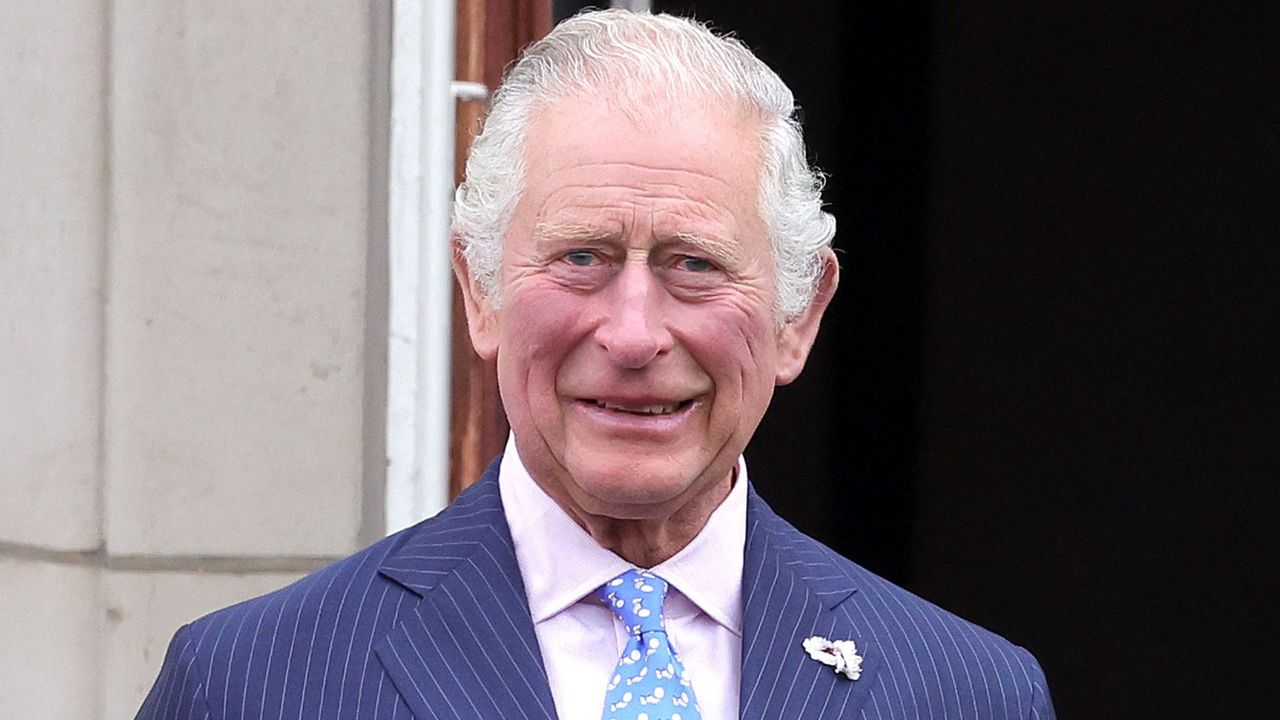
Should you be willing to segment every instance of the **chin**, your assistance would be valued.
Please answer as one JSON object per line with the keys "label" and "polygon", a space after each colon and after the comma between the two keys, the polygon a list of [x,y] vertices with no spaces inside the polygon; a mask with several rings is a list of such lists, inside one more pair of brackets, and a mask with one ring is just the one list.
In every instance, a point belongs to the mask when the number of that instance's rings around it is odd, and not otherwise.
{"label": "chin", "polygon": [[577,501],[584,511],[590,514],[618,519],[659,519],[668,516],[688,500],[684,496],[697,479],[672,474],[669,462],[661,464],[666,466],[647,469],[642,466],[629,468],[619,473],[620,468],[581,468],[574,471]]}

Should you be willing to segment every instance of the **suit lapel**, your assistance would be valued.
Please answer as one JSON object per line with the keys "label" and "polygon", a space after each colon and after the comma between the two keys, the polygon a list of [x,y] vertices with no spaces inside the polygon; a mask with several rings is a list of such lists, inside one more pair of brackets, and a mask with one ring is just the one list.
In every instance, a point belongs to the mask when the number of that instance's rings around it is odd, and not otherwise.
{"label": "suit lapel", "polygon": [[[786,718],[809,719],[855,716],[873,686],[879,662],[873,638],[857,627],[846,604],[857,599],[857,589],[849,576],[833,563],[827,548],[804,536],[776,515],[751,489],[748,501],[748,529],[744,568],[744,607],[740,715],[744,719]],[[863,660],[861,678],[853,681],[834,673],[832,668],[810,658],[801,646],[802,640],[815,634],[831,639],[853,639]]]}
{"label": "suit lapel", "polygon": [[379,567],[382,574],[423,598],[413,612],[375,646],[376,653],[417,720],[455,720],[521,716],[530,720],[554,719],[555,710],[510,536],[500,502],[496,461],[480,480],[437,518],[423,525]]}

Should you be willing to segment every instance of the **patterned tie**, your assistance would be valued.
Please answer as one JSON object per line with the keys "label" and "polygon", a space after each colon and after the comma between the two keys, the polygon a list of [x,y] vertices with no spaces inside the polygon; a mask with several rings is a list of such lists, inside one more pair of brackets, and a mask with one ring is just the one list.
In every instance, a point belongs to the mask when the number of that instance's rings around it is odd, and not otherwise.
{"label": "patterned tie", "polygon": [[662,612],[663,603],[668,587],[666,581],[646,571],[632,569],[612,580],[597,591],[598,596],[620,617],[631,635],[608,685],[602,720],[701,720],[701,714],[682,665],[668,638]]}

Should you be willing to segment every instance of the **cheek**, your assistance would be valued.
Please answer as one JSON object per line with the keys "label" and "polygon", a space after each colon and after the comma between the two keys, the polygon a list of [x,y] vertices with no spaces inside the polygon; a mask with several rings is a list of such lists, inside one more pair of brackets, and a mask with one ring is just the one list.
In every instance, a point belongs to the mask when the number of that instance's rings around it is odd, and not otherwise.
{"label": "cheek", "polygon": [[543,381],[549,373],[553,377],[563,359],[567,356],[589,330],[588,310],[581,298],[569,293],[551,290],[541,291],[530,290],[506,297],[502,318],[503,337],[499,353],[499,365],[503,366],[505,358],[508,373],[518,373],[527,382]]}
{"label": "cheek", "polygon": [[733,399],[750,405],[759,401],[758,395],[770,396],[776,361],[776,338],[771,325],[760,322],[757,315],[733,307],[712,312],[700,313],[699,321],[691,325],[688,337],[690,346],[700,365],[715,379],[718,395],[724,394],[723,400]]}

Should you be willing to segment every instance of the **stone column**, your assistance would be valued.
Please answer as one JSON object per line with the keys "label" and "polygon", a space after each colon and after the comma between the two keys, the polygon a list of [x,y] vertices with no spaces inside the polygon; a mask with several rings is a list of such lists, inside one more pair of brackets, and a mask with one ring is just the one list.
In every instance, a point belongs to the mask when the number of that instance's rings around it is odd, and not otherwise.
{"label": "stone column", "polygon": [[96,693],[101,655],[100,553],[102,373],[102,276],[106,234],[105,113],[105,15],[99,2],[80,0],[60,3],[6,3],[0,15],[0,129],[0,589],[0,717],[97,718]]}
{"label": "stone column", "polygon": [[366,543],[380,532],[385,275],[385,23],[390,4],[244,0],[191,4],[151,0],[109,4],[79,0],[55,3],[6,3],[0,15],[0,454],[0,717],[131,718],[159,667],[170,636],[180,624],[217,607],[273,589]]}

